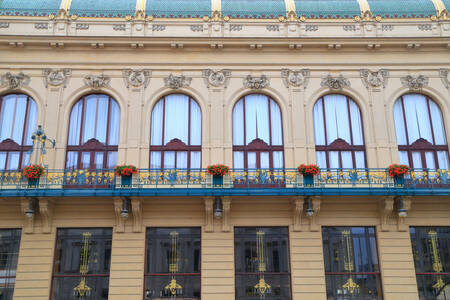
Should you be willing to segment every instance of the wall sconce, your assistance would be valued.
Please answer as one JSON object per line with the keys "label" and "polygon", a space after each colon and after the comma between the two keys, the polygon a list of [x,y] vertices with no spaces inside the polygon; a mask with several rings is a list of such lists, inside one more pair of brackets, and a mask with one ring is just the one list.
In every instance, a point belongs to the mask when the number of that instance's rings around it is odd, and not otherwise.
{"label": "wall sconce", "polygon": [[312,206],[312,202],[310,198],[308,196],[307,201],[307,205],[306,214],[308,217],[312,217],[314,214],[315,213],[313,208]]}
{"label": "wall sconce", "polygon": [[121,209],[121,214],[122,218],[127,219],[129,215],[128,208],[128,199],[124,199],[123,202],[122,211]]}
{"label": "wall sconce", "polygon": [[32,217],[33,219],[34,213],[34,202],[33,200],[35,199],[29,199],[29,206],[26,212],[25,213],[26,217],[31,219]]}
{"label": "wall sconce", "polygon": [[214,203],[214,209],[213,207],[214,212],[214,216],[217,218],[221,218],[223,214],[223,206],[221,197],[216,197]]}
{"label": "wall sconce", "polygon": [[407,217],[407,211],[404,207],[404,204],[402,199],[400,199],[399,202],[398,216],[404,218],[402,217]]}

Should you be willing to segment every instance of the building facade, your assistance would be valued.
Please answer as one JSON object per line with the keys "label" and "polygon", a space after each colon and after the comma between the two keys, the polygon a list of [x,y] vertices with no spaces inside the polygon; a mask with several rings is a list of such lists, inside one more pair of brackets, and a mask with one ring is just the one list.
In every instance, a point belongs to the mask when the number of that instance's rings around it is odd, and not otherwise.
{"label": "building facade", "polygon": [[[16,0],[0,0],[0,300],[89,299],[323,299],[450,300],[450,192],[449,188],[450,30],[450,0],[323,0],[214,0],[176,1],[148,0],[126,1],[44,0],[26,3]],[[46,169],[38,181],[27,180],[22,169],[30,164],[40,164]],[[322,171],[310,181],[296,170],[298,165],[318,163]],[[409,165],[412,169],[401,179],[390,177],[385,168],[394,163]],[[128,182],[113,172],[116,165],[132,164],[139,169]],[[229,173],[218,179],[207,172],[208,165],[224,164],[230,167]]]}

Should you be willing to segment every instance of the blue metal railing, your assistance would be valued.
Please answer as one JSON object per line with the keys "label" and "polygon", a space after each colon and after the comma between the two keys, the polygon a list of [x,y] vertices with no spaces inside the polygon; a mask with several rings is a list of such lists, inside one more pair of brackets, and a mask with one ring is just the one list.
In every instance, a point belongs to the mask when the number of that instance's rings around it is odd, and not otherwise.
{"label": "blue metal railing", "polygon": [[322,169],[320,174],[316,175],[312,183],[305,185],[303,176],[294,169],[233,169],[223,178],[221,183],[214,181],[212,176],[208,174],[206,169],[139,169],[138,173],[133,175],[130,183],[123,184],[121,177],[115,175],[113,169],[83,170],[46,170],[37,182],[30,181],[22,176],[21,171],[0,171],[0,190],[25,190],[36,189],[40,190],[57,189],[160,189],[166,188],[213,189],[236,189],[240,188],[253,189],[296,189],[300,188],[311,189],[381,189],[391,188],[396,189],[431,189],[436,188],[443,189],[450,188],[450,170],[413,169],[405,176],[403,181],[396,181],[388,175],[386,169]]}

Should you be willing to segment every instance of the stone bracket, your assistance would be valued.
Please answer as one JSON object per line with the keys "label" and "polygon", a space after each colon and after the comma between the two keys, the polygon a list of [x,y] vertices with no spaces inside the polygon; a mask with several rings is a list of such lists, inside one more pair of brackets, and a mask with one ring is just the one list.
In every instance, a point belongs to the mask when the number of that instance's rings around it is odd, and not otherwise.
{"label": "stone bracket", "polygon": [[[293,231],[300,231],[304,230],[302,223],[303,217],[309,219],[309,231],[319,231],[321,226],[317,224],[317,216],[320,210],[321,200],[320,196],[307,196],[305,197],[297,197],[293,199],[294,208],[293,215]],[[311,216],[305,216],[305,203],[309,200],[311,200],[311,206],[315,213]]]}
{"label": "stone bracket", "polygon": [[142,199],[137,198],[133,198],[131,201],[132,212],[133,216],[133,232],[142,232],[142,219],[143,203]]}
{"label": "stone bracket", "polygon": [[310,197],[312,201],[312,207],[314,211],[313,217],[312,215],[310,218],[310,231],[319,231],[320,229],[320,225],[317,224],[317,215],[319,214],[321,202],[320,196],[313,196],[311,197]]}
{"label": "stone bracket", "polygon": [[125,231],[125,223],[126,219],[124,219],[121,215],[122,208],[123,202],[124,199],[121,197],[115,197],[114,200],[114,209],[116,218],[115,227],[115,232],[120,233],[126,232]]}
{"label": "stone bracket", "polygon": [[293,231],[302,231],[302,218],[303,214],[304,198],[302,197],[297,197],[291,200],[294,205],[293,218]]}
{"label": "stone bracket", "polygon": [[229,221],[230,217],[231,201],[231,197],[227,196],[226,196],[222,198],[223,211],[222,220],[222,231],[227,232],[229,232],[231,229],[230,223]]}
{"label": "stone bracket", "polygon": [[379,203],[379,207],[381,223],[381,231],[390,231],[389,220],[392,214],[394,206],[394,198],[396,197],[391,196],[387,196],[382,199],[381,199]]}
{"label": "stone bracket", "polygon": [[204,198],[205,206],[205,232],[212,232],[214,231],[213,222],[213,207],[214,197],[210,196]]}
{"label": "stone bracket", "polygon": [[21,198],[21,210],[24,218],[23,229],[24,233],[28,233],[29,234],[34,232],[34,224],[35,214],[32,215],[34,216],[28,217],[26,215],[27,210],[28,212],[29,206],[29,201],[34,199],[28,198]]}
{"label": "stone bracket", "polygon": [[46,199],[39,199],[39,210],[42,221],[42,232],[45,233],[51,233],[52,229],[52,225],[54,209],[54,204],[52,200]]}
{"label": "stone bracket", "polygon": [[[409,212],[411,208],[411,197],[409,196],[400,196],[395,199],[398,201],[402,200],[403,202],[403,207],[409,214]],[[406,223],[405,221],[406,217],[399,217],[397,214],[397,230],[400,231],[408,231],[409,227]]]}

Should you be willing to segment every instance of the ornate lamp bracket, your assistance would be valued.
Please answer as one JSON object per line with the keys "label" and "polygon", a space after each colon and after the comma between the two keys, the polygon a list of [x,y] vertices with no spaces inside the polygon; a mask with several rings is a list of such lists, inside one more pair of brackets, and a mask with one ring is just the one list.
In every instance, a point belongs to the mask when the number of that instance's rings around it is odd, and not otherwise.
{"label": "ornate lamp bracket", "polygon": [[42,220],[42,229],[43,233],[51,233],[52,229],[52,224],[54,208],[54,204],[52,200],[44,199],[39,199],[39,210]]}
{"label": "ornate lamp bracket", "polygon": [[214,197],[210,196],[204,198],[205,208],[205,232],[212,232],[214,231],[213,222],[213,207]]}
{"label": "ornate lamp bracket", "polygon": [[392,196],[388,196],[380,200],[379,205],[379,209],[380,213],[381,223],[380,228],[381,226],[381,231],[390,231],[389,220],[392,214],[394,206],[394,198],[396,198]]}

